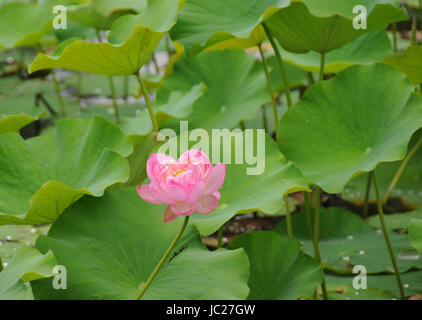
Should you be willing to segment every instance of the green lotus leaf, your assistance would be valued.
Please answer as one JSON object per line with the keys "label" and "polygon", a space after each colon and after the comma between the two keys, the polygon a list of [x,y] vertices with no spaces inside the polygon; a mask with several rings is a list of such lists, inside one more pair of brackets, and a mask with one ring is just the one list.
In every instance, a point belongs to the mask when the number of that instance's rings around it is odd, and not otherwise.
{"label": "green lotus leaf", "polygon": [[[190,128],[202,128],[206,129],[219,128],[234,128],[241,120],[254,118],[260,107],[265,103],[271,101],[265,79],[265,75],[259,61],[241,50],[224,50],[204,53],[197,56],[193,59],[183,58],[174,65],[174,73],[167,78],[160,87],[157,101],[161,103],[168,100],[168,96],[174,91],[186,92],[194,85],[203,82],[207,88],[204,94],[194,105],[192,114],[188,117]],[[169,123],[165,126],[170,127],[178,126],[178,123]]]}
{"label": "green lotus leaf", "polygon": [[[220,191],[221,195],[217,209],[210,214],[202,214],[196,213],[191,217],[201,235],[208,236],[216,231],[236,214],[247,213],[258,211],[270,215],[276,215],[283,206],[283,195],[298,191],[311,191],[306,187],[306,182],[299,170],[280,153],[274,140],[261,130],[251,130],[246,133],[239,130],[230,131],[226,129],[219,132],[214,132],[202,130],[198,131],[182,132],[183,137],[179,136],[174,137],[159,146],[154,152],[168,153],[168,148],[175,144],[177,153],[172,157],[177,158],[185,149],[180,145],[186,136],[187,148],[202,149],[209,157],[213,164],[220,163],[226,163],[226,178]],[[251,155],[256,158],[252,160]]]}
{"label": "green lotus leaf", "polygon": [[[38,54],[34,61],[29,67],[30,73],[43,69],[54,68],[61,68],[107,75],[133,75],[138,73],[142,66],[146,63],[164,35],[171,27],[175,22],[175,17],[177,16],[178,2],[167,0],[151,0],[145,10],[139,15],[130,15],[124,16],[116,22],[111,31],[109,37],[110,42],[102,43],[93,43],[80,40],[71,42],[56,55],[48,56],[42,53]],[[164,15],[162,10],[165,6],[167,13],[173,12],[172,17]]]}
{"label": "green lotus leaf", "polygon": [[[316,0],[303,0],[300,2],[294,2],[289,7],[275,10],[269,15],[264,20],[273,35],[279,42],[283,48],[289,51],[297,53],[305,53],[311,50],[320,53],[327,53],[340,47],[354,40],[368,32],[383,29],[391,23],[403,20],[407,20],[408,16],[405,8],[400,9],[392,5],[389,0],[327,0],[323,2]],[[358,15],[353,13],[353,8],[358,5],[362,5],[366,7],[367,11],[367,29],[355,29],[353,25],[353,19]]]}
{"label": "green lotus leaf", "polygon": [[236,49],[253,47],[264,41],[266,37],[260,25],[263,16],[276,9],[285,7],[290,4],[290,0],[233,0],[229,1],[221,0],[208,1],[192,0],[186,3],[182,8],[180,12],[178,21],[171,31],[172,39],[179,41],[185,46],[190,56],[193,56],[203,50],[207,51],[223,49]]}
{"label": "green lotus leaf", "polygon": [[[336,273],[350,275],[355,265],[362,265],[366,267],[368,274],[374,274],[387,272],[394,273],[383,235],[381,230],[374,230],[362,219],[356,215],[338,208],[333,208],[327,209],[321,208],[320,217],[320,241],[319,245],[322,259],[326,269]],[[418,253],[414,250],[409,242],[407,235],[401,235],[391,232],[389,235],[400,272],[405,272],[413,268],[422,269],[422,259]],[[313,248],[308,226],[305,212],[301,212],[292,216],[293,233],[296,238],[303,242],[306,252],[313,255]],[[286,224],[284,220],[273,230],[283,235],[287,235]]]}
{"label": "green lotus leaf", "polygon": [[307,298],[311,298],[315,290],[322,280],[322,272],[318,263],[302,251],[300,243],[295,239],[291,239],[286,237],[282,237],[276,233],[264,231],[258,231],[241,235],[230,244],[228,248],[231,249],[243,248],[248,256],[250,263],[250,275],[248,284],[250,288],[248,299],[255,300],[293,300]]}
{"label": "green lotus leaf", "polygon": [[30,46],[40,43],[42,39],[52,28],[52,22],[55,16],[52,10],[55,5],[59,5],[66,6],[78,3],[78,0],[63,0],[59,3],[55,0],[44,0],[43,2],[37,3],[17,1],[4,4],[0,9],[0,48],[10,48]]}
{"label": "green lotus leaf", "polygon": [[422,253],[422,219],[412,219],[409,226],[409,237],[412,244],[418,251],[421,255]]}
{"label": "green lotus leaf", "polygon": [[1,100],[0,103],[0,135],[5,134],[3,133],[18,131],[22,128],[31,123],[39,119],[45,112],[39,108],[35,107],[31,108],[27,114],[22,112],[19,114],[7,114],[1,113],[4,111],[1,105]]}
{"label": "green lotus leaf", "polygon": [[378,163],[400,160],[406,155],[406,148],[413,133],[422,126],[420,119],[422,115],[422,98],[412,92],[413,87],[406,77],[391,66],[380,64],[369,66],[353,66],[340,73],[334,78],[311,86],[305,94],[303,100],[285,114],[280,121],[280,149],[285,156],[296,164],[310,182],[315,183],[329,193],[341,192],[348,180],[362,172],[374,170]]}
{"label": "green lotus leaf", "polygon": [[[326,281],[330,299],[365,300],[383,300],[400,299],[400,293],[397,286],[397,280],[395,275],[367,275],[367,289],[356,290],[353,286],[353,281],[354,277],[348,277],[332,275],[326,275]],[[419,295],[422,290],[422,271],[414,271],[401,274],[401,278],[404,285],[405,296]]]}
{"label": "green lotus leaf", "polygon": [[[16,252],[15,256],[0,274],[0,300],[18,300],[31,299],[32,295],[31,290],[27,287],[26,283],[39,279],[54,277],[53,269],[57,264],[56,260],[52,252],[48,251],[44,256],[36,249],[29,246],[21,246]],[[52,280],[50,279],[50,286]]]}
{"label": "green lotus leaf", "polygon": [[404,51],[392,56],[385,58],[383,62],[394,66],[401,72],[407,75],[411,82],[415,85],[422,84],[422,74],[421,70],[422,66],[422,46],[410,46]]}
{"label": "green lotus leaf", "polygon": [[[406,231],[407,230],[412,219],[422,219],[422,209],[418,209],[413,211],[389,214],[385,215],[384,218],[386,225],[389,230],[395,230],[397,229]],[[367,219],[368,224],[375,228],[381,228],[381,224],[378,215],[374,215]]]}
{"label": "green lotus leaf", "polygon": [[97,116],[92,119],[65,119],[57,122],[55,133],[45,134],[39,137],[29,139],[25,141],[16,133],[10,133],[0,136],[1,171],[2,179],[0,183],[0,224],[41,224],[54,221],[65,208],[85,194],[96,196],[102,196],[105,188],[118,182],[125,182],[129,176],[129,167],[127,162],[123,157],[130,155],[133,150],[132,142],[118,127],[104,119]]}
{"label": "green lotus leaf", "polygon": [[42,38],[49,32],[52,27],[52,21],[53,17],[51,9],[46,8],[46,6],[35,3],[14,2],[3,5],[0,9],[0,48],[10,48],[33,45],[41,41]]}
{"label": "green lotus leaf", "polygon": [[176,22],[179,8],[183,0],[148,0],[148,5],[144,10],[137,15],[126,15],[117,20],[113,25],[108,38],[111,43],[122,43],[127,40],[135,26],[141,26],[159,33],[166,33],[171,29]]}
{"label": "green lotus leaf", "polygon": [[[47,237],[41,235],[36,246],[43,252],[53,250],[59,264],[67,266],[67,290],[54,290],[48,281],[36,281],[31,283],[35,298],[40,299],[134,299],[180,229],[183,219],[178,219],[171,223],[163,224],[163,217],[165,206],[146,203],[141,199],[134,188],[108,192],[101,198],[86,197],[67,210],[53,225]],[[244,299],[248,294],[247,282],[249,274],[249,265],[247,256],[242,249],[232,251],[223,249],[211,252],[203,246],[194,226],[190,223],[167,262],[163,266],[145,293],[142,299]]]}
{"label": "green lotus leaf", "polygon": [[101,30],[106,30],[110,29],[112,24],[120,17],[127,14],[133,14],[144,10],[147,5],[147,0],[121,0],[117,1],[109,0],[94,0],[90,2],[69,8],[69,17],[74,20],[80,23],[93,28]]}
{"label": "green lotus leaf", "polygon": [[[416,208],[422,204],[422,190],[421,186],[422,172],[420,164],[422,160],[422,149],[418,149],[408,163],[403,173],[398,182],[392,191],[390,198],[401,198],[408,206]],[[349,181],[344,190],[342,197],[347,200],[359,203],[363,203],[366,190],[367,180],[367,174],[362,174]],[[390,163],[381,163],[375,170],[379,186],[380,192],[383,196],[385,194],[391,182],[400,166],[403,161],[398,161]],[[422,130],[418,130],[412,137],[407,150],[411,150],[422,136]],[[368,199],[372,202],[376,202],[376,197],[375,192],[371,191]]]}
{"label": "green lotus leaf", "polygon": [[[393,54],[393,48],[385,30],[379,30],[365,34],[359,38],[345,45],[326,54],[324,71],[327,73],[337,73],[355,64],[370,64],[381,61],[388,56]],[[292,53],[280,47],[280,51],[285,61],[291,64],[299,67],[307,71],[314,72],[320,72],[320,54],[314,51],[310,51],[306,53]]]}

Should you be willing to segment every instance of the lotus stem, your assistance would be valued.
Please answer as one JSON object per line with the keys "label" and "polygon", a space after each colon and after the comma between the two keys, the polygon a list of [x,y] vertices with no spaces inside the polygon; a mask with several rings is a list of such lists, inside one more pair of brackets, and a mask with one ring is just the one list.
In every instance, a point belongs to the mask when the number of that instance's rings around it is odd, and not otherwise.
{"label": "lotus stem", "polygon": [[221,226],[218,230],[218,238],[217,249],[222,247],[223,230],[223,226]]}
{"label": "lotus stem", "polygon": [[287,103],[287,106],[290,108],[292,105],[292,101],[291,97],[290,88],[286,71],[284,66],[284,62],[282,58],[281,54],[274,40],[270,31],[265,22],[262,22],[262,25],[266,34],[266,35],[272,46],[277,60],[279,65],[283,80]]}
{"label": "lotus stem", "polygon": [[151,101],[150,100],[148,92],[139,72],[138,71],[135,75],[139,83],[144,97],[146,102],[147,108],[148,109],[152,124],[154,133],[158,133],[159,127],[158,129],[158,124],[155,116]]}
{"label": "lotus stem", "polygon": [[368,214],[369,204],[369,200],[371,184],[372,179],[370,173],[368,173],[366,189],[364,202],[363,213],[363,218],[366,219]]}
{"label": "lotus stem", "polygon": [[260,44],[258,47],[260,54],[266,78],[267,83],[271,98],[273,110],[275,127],[276,141],[278,140],[278,118],[277,103],[275,97],[273,88],[269,72],[265,56],[262,48]]}
{"label": "lotus stem", "polygon": [[372,171],[371,174],[373,181],[376,194],[377,201],[378,213],[381,225],[382,230],[387,246],[390,255],[394,270],[398,285],[401,299],[405,299],[404,291],[398,267],[393,250],[389,237],[387,229],[384,218],[383,207],[381,199],[377,181],[375,171]]}
{"label": "lotus stem", "polygon": [[243,132],[244,131],[246,130],[246,126],[244,120],[241,120],[239,123],[240,126]]}
{"label": "lotus stem", "polygon": [[288,195],[284,195],[284,199],[286,212],[286,221],[288,237],[292,238],[293,236],[293,230],[292,226],[291,215],[288,200]]}
{"label": "lotus stem", "polygon": [[128,76],[124,76],[123,81],[124,81],[123,86],[124,84],[124,91],[123,96],[124,94],[124,100],[127,101],[129,96],[129,78]]}
{"label": "lotus stem", "polygon": [[320,70],[319,81],[323,81],[324,80],[325,66],[325,55],[326,55],[325,53],[321,53],[320,68]]}
{"label": "lotus stem", "polygon": [[110,89],[111,91],[112,98],[113,104],[113,108],[115,116],[115,121],[117,125],[120,121],[119,109],[118,109],[116,97],[115,89],[112,76],[108,76]]}
{"label": "lotus stem", "polygon": [[135,299],[136,300],[140,300],[150,285],[153,280],[156,276],[163,265],[166,261],[176,245],[185,230],[189,220],[189,216],[186,216],[183,223],[181,228],[176,236],[163,256],[149,277],[147,281],[138,294]]}
{"label": "lotus stem", "polygon": [[314,225],[313,237],[314,241],[314,255],[316,260],[320,265],[322,271],[323,277],[321,285],[322,292],[324,300],[327,300],[328,298],[324,272],[324,266],[321,260],[321,258],[319,248],[319,227],[320,205],[320,188],[317,186],[315,189],[315,202]]}
{"label": "lotus stem", "polygon": [[309,200],[308,193],[304,191],[303,192],[304,203],[305,211],[307,216],[307,220],[310,234],[312,240],[314,239],[313,232],[313,224],[312,217],[311,208]]}
{"label": "lotus stem", "polygon": [[417,20],[416,15],[414,15],[412,21],[411,35],[410,39],[410,43],[412,46],[417,44]]}
{"label": "lotus stem", "polygon": [[79,70],[77,73],[77,99],[79,104],[81,100],[81,86],[82,78],[82,74]]}
{"label": "lotus stem", "polygon": [[394,53],[395,52],[399,51],[398,50],[397,43],[397,28],[395,23],[393,23],[392,26],[393,42]]}
{"label": "lotus stem", "polygon": [[263,125],[265,132],[268,133],[268,122],[266,112],[266,106],[265,104],[261,106],[262,110],[263,124]]}
{"label": "lotus stem", "polygon": [[66,117],[66,113],[63,100],[60,89],[60,86],[56,76],[55,71],[53,68],[51,71],[52,77],[54,84],[56,93],[59,103],[61,111],[62,116],[65,117]]}
{"label": "lotus stem", "polygon": [[392,192],[392,191],[398,182],[402,175],[409,162],[413,157],[415,153],[419,150],[422,145],[422,136],[415,145],[410,151],[402,162],[400,166],[390,184],[383,199],[383,204],[387,203],[388,200]]}

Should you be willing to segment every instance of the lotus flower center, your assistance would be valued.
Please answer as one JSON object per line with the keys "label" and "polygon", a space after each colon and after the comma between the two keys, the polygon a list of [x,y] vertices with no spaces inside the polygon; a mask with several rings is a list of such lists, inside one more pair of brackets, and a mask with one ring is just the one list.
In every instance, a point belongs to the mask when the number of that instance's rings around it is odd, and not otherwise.
{"label": "lotus flower center", "polygon": [[186,171],[184,170],[181,169],[177,170],[174,174],[173,172],[173,177],[175,177],[183,173],[184,172]]}

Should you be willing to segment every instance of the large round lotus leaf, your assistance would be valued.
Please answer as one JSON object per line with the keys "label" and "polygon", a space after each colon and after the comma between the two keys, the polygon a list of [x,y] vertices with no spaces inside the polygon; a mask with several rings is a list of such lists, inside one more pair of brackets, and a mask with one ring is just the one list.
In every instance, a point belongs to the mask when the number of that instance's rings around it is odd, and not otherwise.
{"label": "large round lotus leaf", "polygon": [[[170,94],[174,91],[186,92],[194,85],[203,82],[207,88],[204,94],[194,105],[192,114],[187,118],[190,128],[202,128],[206,129],[219,128],[234,128],[241,120],[254,118],[260,107],[271,99],[265,81],[265,76],[260,62],[241,50],[224,50],[204,53],[197,56],[193,59],[183,58],[174,65],[174,73],[165,80],[160,88],[158,95],[158,102],[167,101]],[[165,125],[171,127],[179,123],[170,123]]]}
{"label": "large round lotus leaf", "polygon": [[12,48],[20,46],[26,46],[33,45],[41,41],[44,35],[47,34],[52,27],[52,21],[53,17],[51,9],[47,6],[36,3],[13,2],[3,5],[0,9],[0,48]]}
{"label": "large round lotus leaf", "polygon": [[[352,213],[336,208],[325,209],[321,207],[320,218],[320,241],[319,245],[321,253],[322,260],[328,270],[342,274],[351,274],[355,265],[364,265],[367,269],[367,273],[372,274],[386,272],[394,273],[385,241],[381,230],[374,230],[362,219],[358,216]],[[422,259],[410,243],[407,235],[400,235],[392,232],[389,234],[400,272],[404,272],[409,270],[414,267],[422,269]],[[305,212],[301,212],[292,216],[293,233],[296,238],[303,241],[306,252],[313,255],[313,248],[308,226]],[[277,226],[275,230],[283,235],[287,235],[286,224],[284,220]]]}
{"label": "large round lotus leaf", "polygon": [[85,3],[74,7],[70,7],[68,13],[70,18],[83,24],[97,29],[106,30],[110,29],[113,22],[120,17],[126,14],[132,14],[144,10],[147,5],[147,0],[121,0],[117,1],[113,0],[94,0],[89,3]]}
{"label": "large round lotus leaf", "polygon": [[[52,252],[50,251],[43,255],[36,249],[28,246],[22,246],[17,250],[15,255],[8,265],[0,273],[0,300],[18,300],[31,299],[32,295],[31,291],[25,283],[38,279],[53,277],[53,269],[57,264],[57,263]],[[49,278],[50,286],[52,280]]]}
{"label": "large round lotus leaf", "polygon": [[41,224],[54,221],[65,208],[85,194],[96,196],[103,196],[104,189],[113,184],[126,181],[129,176],[129,167],[127,162],[123,157],[129,155],[133,149],[131,141],[118,127],[102,118],[96,117],[92,119],[65,119],[57,122],[55,134],[51,133],[24,141],[17,133],[10,133],[0,136],[0,170],[2,178],[0,182],[0,224]]}
{"label": "large round lotus leaf", "polygon": [[345,70],[332,79],[315,84],[308,89],[302,101],[289,110],[280,121],[279,140],[282,153],[297,165],[309,181],[318,185],[329,193],[340,193],[347,181],[361,172],[373,170],[378,163],[399,160],[406,156],[406,148],[413,133],[422,126],[422,98],[412,92],[413,87],[406,77],[391,66],[380,64],[369,66],[354,66]]}
{"label": "large round lotus leaf", "polygon": [[[417,207],[422,204],[422,189],[421,185],[422,181],[422,170],[421,166],[422,158],[422,149],[419,149],[413,156],[407,165],[403,173],[391,194],[390,198],[400,198],[408,205],[412,207]],[[342,195],[345,199],[359,203],[363,203],[366,190],[367,180],[367,174],[362,174],[352,179],[346,186]],[[375,170],[381,194],[384,195],[387,189],[398,170],[402,162],[403,161],[397,161],[392,163],[382,163]],[[407,150],[411,150],[418,140],[422,138],[422,130],[418,130],[412,137]],[[371,190],[369,199],[374,203],[376,200],[376,196],[374,190]]]}
{"label": "large round lotus leaf", "polygon": [[[67,267],[67,290],[54,290],[48,281],[36,281],[32,283],[35,298],[40,299],[134,299],[175,237],[183,222],[182,218],[165,225],[163,221],[165,206],[147,203],[141,199],[134,188],[110,192],[101,198],[84,198],[66,211],[53,225],[47,237],[41,236],[37,242],[37,248],[44,252],[53,250],[59,264]],[[211,252],[204,247],[194,227],[190,224],[168,260],[163,266],[144,295],[143,299],[245,299],[249,292],[247,285],[249,273],[248,257],[242,249],[232,251],[223,249]]]}
{"label": "large round lotus leaf", "polygon": [[392,65],[402,72],[406,74],[410,80],[414,85],[422,84],[422,46],[411,46],[404,51],[392,56],[385,58],[383,62]]}
{"label": "large round lotus leaf", "polygon": [[302,251],[300,243],[295,239],[291,239],[286,237],[282,237],[276,233],[264,231],[258,231],[241,235],[230,244],[228,248],[231,249],[243,248],[248,256],[250,264],[250,275],[248,284],[250,288],[248,299],[255,300],[293,300],[301,298],[310,298],[315,290],[322,280],[322,272],[318,263]]}
{"label": "large round lotus leaf", "polygon": [[[299,53],[304,53],[311,50],[321,53],[326,53],[336,49],[356,39],[366,33],[372,31],[385,28],[389,24],[394,22],[408,19],[407,13],[404,8],[400,9],[395,6],[391,5],[389,0],[327,0],[323,1],[315,0],[302,0],[302,2],[294,2],[289,7],[276,10],[274,13],[266,17],[265,21],[272,34],[278,40],[282,47],[289,51]],[[367,29],[355,29],[353,25],[353,19],[358,15],[353,13],[353,8],[358,5],[362,5],[366,7],[367,11]]]}
{"label": "large round lotus leaf", "polygon": [[413,219],[410,224],[409,227],[409,237],[412,244],[419,252],[421,255],[422,253],[422,219]]}
{"label": "large round lotus leaf", "polygon": [[[177,14],[178,6],[177,1],[163,0],[155,0],[144,10],[147,14],[124,16],[114,24],[109,37],[110,42],[102,43],[94,43],[73,39],[69,39],[65,44],[66,46],[57,50],[53,56],[48,56],[42,53],[38,54],[34,61],[29,67],[29,72],[31,73],[41,69],[58,68],[70,69],[92,73],[110,75],[133,75],[138,73],[141,68],[149,59],[165,33],[170,29],[175,22]],[[134,23],[126,20],[131,18],[136,19]],[[163,15],[163,8],[166,8],[167,15]]]}
{"label": "large round lotus leaf", "polygon": [[[386,57],[393,54],[393,48],[385,30],[379,30],[365,34],[359,38],[345,45],[326,54],[324,71],[327,73],[337,73],[355,64],[371,64],[376,62],[380,62]],[[284,60],[289,63],[311,72],[320,72],[320,54],[314,51],[310,51],[306,53],[292,53],[280,47],[280,50]]]}
{"label": "large round lotus leaf", "polygon": [[[329,298],[333,299],[362,300],[384,300],[399,299],[400,295],[395,275],[368,275],[366,283],[367,285],[367,289],[356,290],[353,286],[353,281],[354,277],[348,277],[332,275],[326,275],[326,281],[329,292]],[[401,278],[404,286],[404,290],[407,297],[421,294],[422,290],[422,271],[413,271],[401,274]],[[357,272],[354,276],[359,274]]]}
{"label": "large round lotus leaf", "polygon": [[[413,211],[389,214],[385,215],[384,218],[386,225],[389,230],[402,230],[406,231],[407,230],[412,219],[422,219],[422,209],[418,209]],[[374,215],[367,219],[368,224],[375,228],[381,228],[381,223],[378,215]]]}
{"label": "large round lotus leaf", "polygon": [[161,145],[155,152],[166,152],[174,145],[177,149],[177,154],[173,155],[175,159],[185,150],[183,146],[186,142],[186,147],[190,149],[200,149],[208,155],[213,164],[220,163],[226,163],[226,175],[223,185],[219,190],[221,194],[218,208],[210,214],[203,214],[195,213],[192,218],[201,235],[207,236],[215,232],[225,223],[238,213],[246,213],[256,211],[271,215],[277,214],[283,206],[283,195],[298,191],[309,191],[302,175],[299,170],[280,153],[274,140],[264,132],[250,129],[246,133],[239,130],[230,131],[226,129],[219,131],[192,130],[188,133],[182,130],[181,136],[175,137]]}
{"label": "large round lotus leaf", "polygon": [[182,8],[180,12],[178,22],[171,31],[172,38],[180,42],[186,47],[191,56],[205,49],[206,51],[221,49],[246,48],[255,46],[261,43],[266,37],[263,29],[259,27],[262,17],[277,8],[282,8],[290,5],[290,0],[215,0],[211,1],[193,0],[187,2]]}

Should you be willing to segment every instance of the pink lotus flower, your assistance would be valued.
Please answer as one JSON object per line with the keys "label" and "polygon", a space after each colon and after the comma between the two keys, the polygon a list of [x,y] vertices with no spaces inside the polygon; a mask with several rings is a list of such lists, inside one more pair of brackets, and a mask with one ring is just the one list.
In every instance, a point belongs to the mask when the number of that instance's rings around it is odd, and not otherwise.
{"label": "pink lotus flower", "polygon": [[186,216],[191,215],[195,212],[203,214],[210,213],[216,209],[221,196],[218,190],[224,182],[226,170],[226,165],[219,163],[213,167],[211,162],[205,153],[197,149],[193,149],[186,152],[176,161],[172,157],[162,153],[152,154],[147,161],[147,174],[151,182],[149,185],[142,185],[137,188],[138,193],[142,199],[148,202],[157,204],[163,203],[168,205],[164,214],[164,223],[172,221],[179,216]]}

